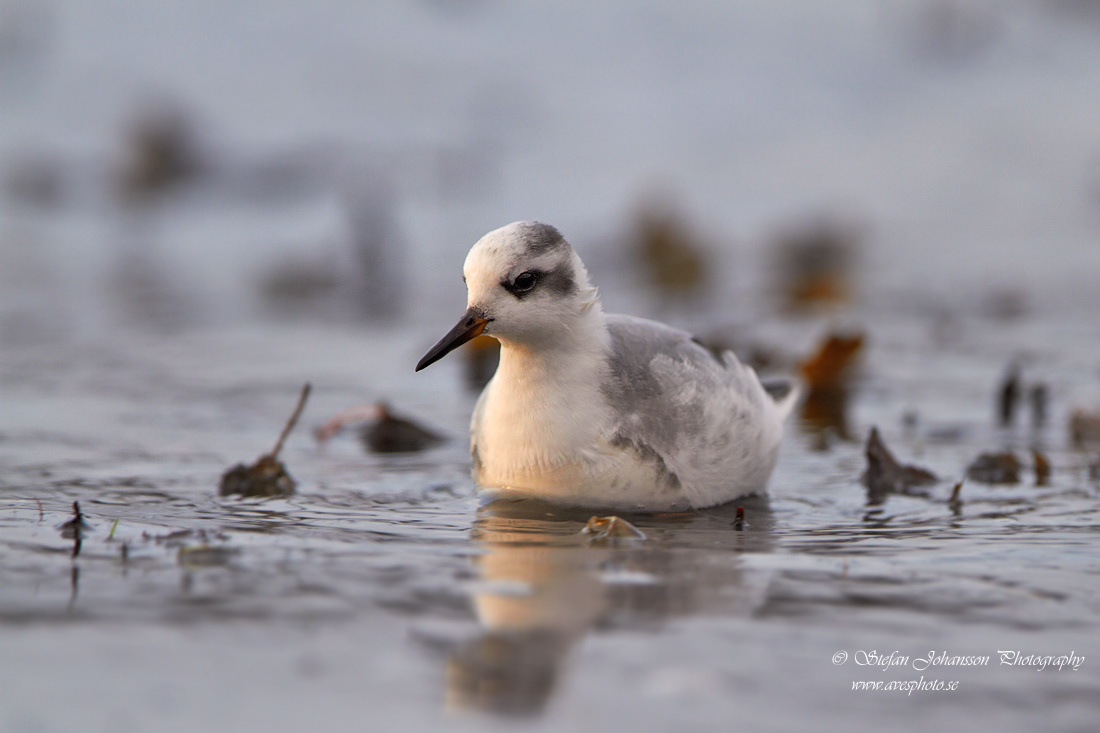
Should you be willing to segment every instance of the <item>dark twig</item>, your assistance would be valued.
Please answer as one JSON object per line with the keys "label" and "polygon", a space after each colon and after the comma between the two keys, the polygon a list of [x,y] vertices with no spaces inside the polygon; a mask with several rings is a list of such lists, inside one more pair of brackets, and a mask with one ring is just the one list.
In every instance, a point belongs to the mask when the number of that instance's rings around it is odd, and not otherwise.
{"label": "dark twig", "polygon": [[270,455],[272,459],[277,458],[285,440],[295,425],[305,405],[311,390],[311,384],[308,382],[303,385],[298,403],[278,439]]}
{"label": "dark twig", "polygon": [[999,424],[1003,427],[1008,427],[1013,423],[1018,399],[1021,391],[1020,382],[1020,372],[1019,365],[1014,362],[1009,367],[998,393],[998,412]]}

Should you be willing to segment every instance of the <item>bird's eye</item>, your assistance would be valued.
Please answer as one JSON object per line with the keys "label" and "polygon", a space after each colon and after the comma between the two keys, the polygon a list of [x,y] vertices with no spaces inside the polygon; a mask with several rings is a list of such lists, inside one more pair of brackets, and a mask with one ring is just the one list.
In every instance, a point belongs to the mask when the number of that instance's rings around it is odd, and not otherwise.
{"label": "bird's eye", "polygon": [[526,271],[517,276],[514,281],[513,286],[514,290],[518,292],[526,292],[531,290],[537,283],[537,273],[530,271]]}

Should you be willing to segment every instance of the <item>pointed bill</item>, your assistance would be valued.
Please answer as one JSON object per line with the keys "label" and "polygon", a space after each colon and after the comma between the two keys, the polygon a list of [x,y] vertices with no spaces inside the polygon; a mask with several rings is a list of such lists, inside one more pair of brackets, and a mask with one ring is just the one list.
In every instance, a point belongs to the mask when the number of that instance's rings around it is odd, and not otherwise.
{"label": "pointed bill", "polygon": [[455,327],[450,331],[426,353],[416,366],[415,371],[419,371],[444,357],[450,352],[481,334],[492,319],[486,319],[478,309],[471,307],[466,312]]}

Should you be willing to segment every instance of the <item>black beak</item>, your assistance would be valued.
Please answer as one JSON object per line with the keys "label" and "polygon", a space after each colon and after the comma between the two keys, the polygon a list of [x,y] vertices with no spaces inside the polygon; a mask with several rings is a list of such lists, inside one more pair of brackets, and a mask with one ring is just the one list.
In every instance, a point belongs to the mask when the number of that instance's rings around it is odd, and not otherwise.
{"label": "black beak", "polygon": [[415,371],[419,371],[439,360],[458,347],[480,335],[492,319],[485,318],[479,310],[471,307],[466,312],[456,326],[428,351],[416,366]]}

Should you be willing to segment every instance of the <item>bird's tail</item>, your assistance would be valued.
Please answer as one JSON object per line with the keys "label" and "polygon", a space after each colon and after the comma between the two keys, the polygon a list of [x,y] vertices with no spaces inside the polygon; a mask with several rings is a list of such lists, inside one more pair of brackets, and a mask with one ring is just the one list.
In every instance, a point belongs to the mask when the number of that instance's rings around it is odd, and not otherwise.
{"label": "bird's tail", "polygon": [[783,420],[784,420],[792,413],[802,394],[802,385],[798,380],[791,378],[769,379],[761,382],[764,390],[773,401]]}

